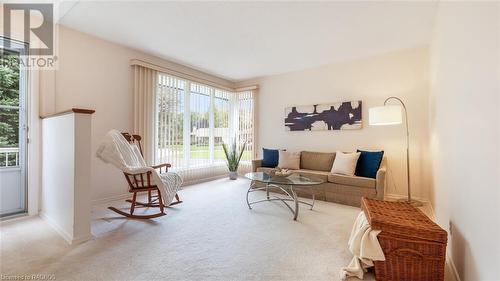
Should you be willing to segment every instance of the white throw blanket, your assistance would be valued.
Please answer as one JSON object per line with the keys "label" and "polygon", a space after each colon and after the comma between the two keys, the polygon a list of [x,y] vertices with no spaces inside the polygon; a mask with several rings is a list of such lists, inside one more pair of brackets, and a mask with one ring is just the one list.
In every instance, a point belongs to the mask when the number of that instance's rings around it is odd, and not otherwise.
{"label": "white throw blanket", "polygon": [[374,265],[373,261],[384,261],[385,259],[382,249],[376,236],[382,231],[376,230],[372,230],[363,211],[358,216],[353,227],[348,244],[349,249],[354,256],[349,265],[341,269],[340,275],[342,280],[345,280],[349,277],[356,277],[362,280],[365,270]]}
{"label": "white throw blanket", "polygon": [[153,176],[153,181],[158,187],[165,205],[169,206],[179,189],[181,189],[182,179],[178,174],[170,172],[162,173],[161,174],[153,168],[147,166],[143,158],[137,145],[129,143],[119,131],[115,130],[111,130],[106,135],[98,149],[97,148],[96,156],[106,163],[111,164],[122,171],[131,174],[137,174],[151,171]]}

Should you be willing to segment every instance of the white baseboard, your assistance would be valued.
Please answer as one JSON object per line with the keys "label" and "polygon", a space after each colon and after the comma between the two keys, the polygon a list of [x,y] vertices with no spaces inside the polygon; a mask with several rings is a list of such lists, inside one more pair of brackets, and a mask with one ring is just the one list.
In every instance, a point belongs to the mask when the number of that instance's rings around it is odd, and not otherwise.
{"label": "white baseboard", "polygon": [[87,241],[93,238],[92,234],[90,233],[76,237],[74,237],[65,231],[51,218],[44,212],[43,211],[39,213],[39,216],[61,236],[68,244],[73,245],[79,244]]}
{"label": "white baseboard", "polygon": [[62,229],[53,219],[48,216],[47,215],[45,212],[41,211],[39,214],[39,216],[59,234],[68,244],[71,244],[72,240],[73,240],[72,235],[71,235]]}
{"label": "white baseboard", "polygon": [[432,204],[429,200],[427,203],[427,207],[429,211],[431,220],[436,221],[436,217],[434,209]]}
{"label": "white baseboard", "polygon": [[80,244],[92,239],[94,236],[90,233],[88,234],[73,238],[71,244],[74,245]]}
{"label": "white baseboard", "polygon": [[227,177],[229,176],[226,174],[221,174],[223,175],[218,175],[213,177],[200,179],[196,180],[193,180],[184,182],[182,186],[184,187],[192,185],[201,183],[215,180]]}
{"label": "white baseboard", "polygon": [[450,253],[449,250],[448,246],[447,248],[446,259],[446,267],[448,267],[448,272],[452,273],[447,277],[450,277],[446,280],[448,281],[461,281],[461,279],[456,268]]}
{"label": "white baseboard", "polygon": [[131,193],[124,193],[126,194],[122,194],[108,197],[97,199],[92,200],[91,205],[94,206],[106,204],[111,202],[114,201],[129,199],[131,197]]}
{"label": "white baseboard", "polygon": [[[394,194],[386,194],[384,195],[385,199],[392,200],[406,199],[407,197],[406,195]],[[417,200],[423,203],[429,203],[429,200],[427,199],[412,196],[412,199]]]}

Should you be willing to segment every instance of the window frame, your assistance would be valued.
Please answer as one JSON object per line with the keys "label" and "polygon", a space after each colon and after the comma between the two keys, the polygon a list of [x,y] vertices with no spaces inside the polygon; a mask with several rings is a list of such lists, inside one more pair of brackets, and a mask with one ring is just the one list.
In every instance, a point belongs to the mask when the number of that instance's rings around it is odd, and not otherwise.
{"label": "window frame", "polygon": [[[184,89],[177,88],[183,91],[183,131],[183,166],[173,166],[172,170],[176,171],[181,170],[187,170],[217,166],[226,166],[225,161],[216,161],[215,156],[215,107],[216,91],[229,94],[228,122],[228,139],[231,144],[236,136],[237,142],[240,138],[238,133],[239,129],[239,105],[241,92],[236,91],[232,91],[193,81],[163,72],[157,72],[157,84],[155,88],[155,108],[154,117],[155,127],[155,134],[154,139],[155,147],[153,148],[154,160],[158,165],[161,162],[171,162],[171,159],[160,159],[158,155],[159,137],[158,128],[160,127],[158,117],[160,110],[158,104],[161,76],[169,77],[183,82]],[[194,165],[191,156],[191,148],[192,144],[191,137],[191,114],[192,110],[191,106],[192,90],[192,83],[209,89],[209,108],[208,127],[209,137],[208,144],[208,164]],[[250,164],[255,147],[255,118],[252,116],[251,121],[252,135],[252,143],[250,151],[251,156],[249,160],[242,160],[242,163]],[[256,114],[255,113],[255,97],[252,92],[250,96],[252,100],[252,115]]]}

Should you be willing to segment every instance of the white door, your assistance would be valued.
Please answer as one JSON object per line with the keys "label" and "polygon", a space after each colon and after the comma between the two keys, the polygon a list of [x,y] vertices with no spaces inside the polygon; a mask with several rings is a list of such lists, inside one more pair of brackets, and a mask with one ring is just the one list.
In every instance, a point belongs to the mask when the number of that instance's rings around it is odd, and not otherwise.
{"label": "white door", "polygon": [[[19,61],[19,53],[13,49],[8,49],[2,44],[0,44],[0,217],[4,217],[27,212],[26,174],[27,145],[26,106],[26,72],[20,68]],[[21,43],[13,42],[11,46]],[[19,50],[18,45],[15,49]]]}

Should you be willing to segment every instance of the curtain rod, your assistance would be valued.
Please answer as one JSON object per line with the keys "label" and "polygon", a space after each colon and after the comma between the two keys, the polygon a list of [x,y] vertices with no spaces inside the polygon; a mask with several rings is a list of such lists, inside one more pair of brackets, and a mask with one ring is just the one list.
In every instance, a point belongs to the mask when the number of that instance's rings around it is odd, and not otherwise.
{"label": "curtain rod", "polygon": [[235,88],[234,91],[239,92],[247,91],[256,90],[258,89],[258,85],[252,85],[243,87]]}
{"label": "curtain rod", "polygon": [[243,91],[255,90],[259,87],[256,85],[247,86],[247,87],[238,88],[222,85],[220,83],[204,78],[187,73],[170,68],[153,63],[139,59],[132,59],[129,64],[133,66],[137,65],[153,69],[164,73],[173,75],[182,78],[194,81],[195,82],[203,83],[223,90],[240,92]]}

